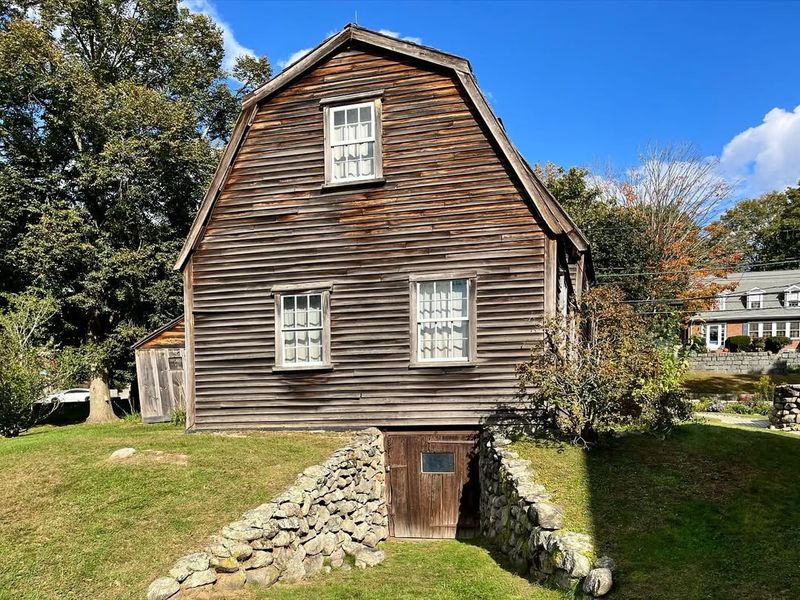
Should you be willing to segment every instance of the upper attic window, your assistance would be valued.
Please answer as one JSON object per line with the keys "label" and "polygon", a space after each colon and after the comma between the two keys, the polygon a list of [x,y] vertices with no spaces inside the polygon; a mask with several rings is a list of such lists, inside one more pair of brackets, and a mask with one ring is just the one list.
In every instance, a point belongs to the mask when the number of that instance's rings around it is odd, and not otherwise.
{"label": "upper attic window", "polygon": [[790,308],[795,308],[800,307],[800,286],[796,285],[790,285],[785,291],[785,307]]}
{"label": "upper attic window", "polygon": [[747,309],[759,309],[763,308],[763,290],[758,288],[754,288],[748,292],[747,297]]}
{"label": "upper attic window", "polygon": [[327,185],[345,184],[364,181],[373,181],[382,178],[381,144],[380,99],[372,99],[367,101],[345,104],[333,104],[324,106],[325,116],[325,159],[325,181]]}

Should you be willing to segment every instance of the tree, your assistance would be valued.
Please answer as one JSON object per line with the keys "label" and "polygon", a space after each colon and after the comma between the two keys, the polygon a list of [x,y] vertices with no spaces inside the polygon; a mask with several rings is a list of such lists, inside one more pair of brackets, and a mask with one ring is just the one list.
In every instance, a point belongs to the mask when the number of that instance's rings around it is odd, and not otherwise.
{"label": "tree", "polygon": [[723,287],[707,283],[709,276],[726,274],[738,264],[742,256],[722,234],[711,218],[731,195],[731,187],[717,175],[715,162],[701,156],[690,146],[668,147],[651,146],[641,154],[639,165],[620,174],[593,178],[586,169],[564,169],[551,166],[539,170],[547,187],[564,206],[591,242],[594,266],[600,283],[612,284],[623,290],[626,302],[638,303],[640,312],[648,312],[668,328],[674,328],[681,316],[689,311],[710,305],[712,298]]}
{"label": "tree", "polygon": [[[242,96],[270,78],[272,72],[266,58],[242,57],[230,73],[222,69],[222,33],[209,18],[178,7],[174,0],[46,0],[5,5],[0,21],[0,290],[53,296],[59,313],[48,325],[59,346],[84,346],[92,364],[92,421],[112,419],[108,406],[108,384],[124,385],[132,376],[130,344],[138,335],[181,312],[181,281],[171,268],[228,135]],[[234,89],[231,77],[240,78]]]}
{"label": "tree", "polygon": [[[739,249],[746,265],[756,264],[752,270],[763,270],[789,268],[795,268],[800,261],[793,263],[800,255],[800,181],[797,187],[789,187],[783,192],[771,192],[754,199],[745,199],[740,201],[721,216],[716,224],[721,236],[725,237],[730,245]],[[777,263],[772,265],[759,263]]]}
{"label": "tree", "polygon": [[690,404],[678,391],[685,362],[673,352],[673,348],[654,339],[648,320],[621,301],[625,296],[620,289],[609,285],[593,288],[583,296],[581,309],[563,318],[547,318],[543,338],[535,343],[529,361],[518,366],[519,394],[526,403],[528,411],[523,413],[530,421],[533,428],[554,430],[579,446],[596,444],[602,434],[624,426],[635,426],[651,432],[666,433],[679,421],[691,416]]}
{"label": "tree", "polygon": [[35,424],[45,413],[36,406],[36,401],[41,399],[48,381],[47,368],[52,361],[52,347],[44,341],[43,332],[46,324],[56,312],[56,303],[50,298],[41,298],[27,295],[9,294],[5,298],[8,308],[0,314],[0,437],[15,437]]}

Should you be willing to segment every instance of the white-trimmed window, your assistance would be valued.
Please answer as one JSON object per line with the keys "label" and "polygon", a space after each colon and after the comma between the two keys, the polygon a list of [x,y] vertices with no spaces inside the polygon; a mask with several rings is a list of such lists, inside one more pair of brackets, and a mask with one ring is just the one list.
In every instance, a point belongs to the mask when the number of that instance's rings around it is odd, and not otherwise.
{"label": "white-trimmed window", "polygon": [[324,106],[325,116],[325,158],[326,184],[340,184],[378,179],[382,177],[381,142],[381,107],[380,98],[355,103],[328,105]]}
{"label": "white-trimmed window", "polygon": [[784,306],[787,308],[795,308],[800,307],[800,286],[794,285],[788,287],[785,291],[784,296]]}
{"label": "white-trimmed window", "polygon": [[714,303],[713,310],[720,311],[726,311],[726,306],[727,294],[717,294]]}
{"label": "white-trimmed window", "polygon": [[747,309],[759,309],[763,308],[763,290],[758,288],[754,288],[748,292],[747,297]]}
{"label": "white-trimmed window", "polygon": [[465,277],[441,278],[433,276],[412,279],[411,286],[412,310],[412,364],[417,366],[448,364],[467,364],[473,361],[475,356],[475,277]]}
{"label": "white-trimmed window", "polygon": [[277,286],[273,290],[275,297],[275,366],[279,369],[315,369],[330,367],[330,343],[329,288],[314,288],[302,289],[295,286],[286,286],[287,290]]}
{"label": "white-trimmed window", "polygon": [[763,323],[755,322],[751,322],[747,324],[747,330],[746,334],[753,338],[763,337]]}
{"label": "white-trimmed window", "polygon": [[795,340],[800,338],[800,321],[790,321],[787,325],[787,331],[786,335],[791,339]]}

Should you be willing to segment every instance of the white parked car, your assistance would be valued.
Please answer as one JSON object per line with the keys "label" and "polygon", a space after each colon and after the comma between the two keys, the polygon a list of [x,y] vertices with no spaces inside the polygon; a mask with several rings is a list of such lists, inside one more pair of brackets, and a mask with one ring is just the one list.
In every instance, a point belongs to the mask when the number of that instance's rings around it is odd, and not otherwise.
{"label": "white parked car", "polygon": [[74,403],[89,402],[90,392],[88,388],[72,388],[74,389],[63,390],[50,395],[40,402],[50,404],[56,403],[60,404],[65,403]]}

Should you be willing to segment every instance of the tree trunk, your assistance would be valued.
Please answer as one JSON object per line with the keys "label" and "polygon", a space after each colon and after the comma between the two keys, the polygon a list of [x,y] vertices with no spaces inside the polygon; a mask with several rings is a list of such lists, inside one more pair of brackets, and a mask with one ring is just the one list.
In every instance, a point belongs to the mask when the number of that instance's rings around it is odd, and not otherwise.
{"label": "tree trunk", "polygon": [[90,411],[89,416],[86,421],[87,424],[93,424],[110,423],[118,420],[118,417],[114,414],[111,403],[108,383],[102,375],[94,375],[91,380],[90,387]]}

